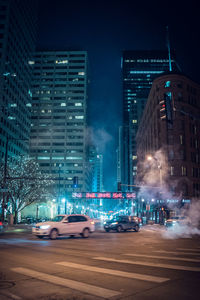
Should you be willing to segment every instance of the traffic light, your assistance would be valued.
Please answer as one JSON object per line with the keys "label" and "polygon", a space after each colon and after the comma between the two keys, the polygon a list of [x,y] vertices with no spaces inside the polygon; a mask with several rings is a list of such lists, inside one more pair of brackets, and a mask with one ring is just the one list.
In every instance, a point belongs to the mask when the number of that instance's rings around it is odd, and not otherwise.
{"label": "traffic light", "polygon": [[73,188],[77,188],[78,186],[78,176],[74,176],[73,179]]}
{"label": "traffic light", "polygon": [[172,96],[171,92],[169,92],[164,94],[164,99],[160,100],[159,105],[160,103],[160,117],[162,120],[166,120],[170,123],[172,123],[173,119],[172,121]]}
{"label": "traffic light", "polygon": [[169,93],[165,93],[164,98],[165,100],[166,114],[167,121],[172,123],[172,96],[171,92],[167,92]]}
{"label": "traffic light", "polygon": [[160,105],[160,118],[163,120],[167,119],[166,118],[166,106],[164,98],[162,101],[161,99],[159,103]]}
{"label": "traffic light", "polygon": [[118,191],[121,191],[121,182],[118,182]]}

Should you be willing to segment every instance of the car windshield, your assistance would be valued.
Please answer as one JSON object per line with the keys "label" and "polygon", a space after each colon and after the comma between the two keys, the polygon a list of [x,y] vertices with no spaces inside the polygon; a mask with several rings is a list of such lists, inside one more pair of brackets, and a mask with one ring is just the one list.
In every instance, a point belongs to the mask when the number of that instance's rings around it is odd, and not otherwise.
{"label": "car windshield", "polygon": [[54,222],[59,222],[63,220],[64,216],[63,216],[60,215],[55,217],[51,220]]}
{"label": "car windshield", "polygon": [[115,217],[111,220],[115,222],[118,221],[119,222],[125,219],[125,217],[118,216],[116,217]]}
{"label": "car windshield", "polygon": [[185,219],[185,217],[179,216],[175,216],[170,219],[175,220],[180,220]]}

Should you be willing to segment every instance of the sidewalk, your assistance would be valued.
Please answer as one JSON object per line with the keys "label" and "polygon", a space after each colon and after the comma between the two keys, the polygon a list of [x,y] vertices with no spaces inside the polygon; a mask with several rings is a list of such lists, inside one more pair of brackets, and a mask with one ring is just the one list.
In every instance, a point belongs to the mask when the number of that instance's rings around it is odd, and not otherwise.
{"label": "sidewalk", "polygon": [[5,225],[3,231],[3,233],[22,232],[31,232],[32,230],[32,228],[33,224],[15,224],[13,225]]}

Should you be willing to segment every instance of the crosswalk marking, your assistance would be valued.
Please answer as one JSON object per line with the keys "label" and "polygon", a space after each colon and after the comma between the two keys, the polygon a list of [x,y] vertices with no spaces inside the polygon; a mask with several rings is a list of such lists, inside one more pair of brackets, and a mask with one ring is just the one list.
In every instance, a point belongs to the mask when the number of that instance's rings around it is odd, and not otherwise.
{"label": "crosswalk marking", "polygon": [[128,254],[124,254],[122,255],[129,256],[137,257],[152,258],[159,259],[174,260],[181,261],[196,262],[200,262],[200,259],[183,258],[176,257],[166,256],[162,256],[150,255],[138,254],[130,253],[126,253]]}
{"label": "crosswalk marking", "polygon": [[173,251],[157,250],[155,250],[152,252],[159,253],[165,253],[179,255],[189,255],[196,256],[200,256],[200,253],[196,253],[192,252],[194,253],[184,252],[179,252],[181,251],[177,252]]}
{"label": "crosswalk marking", "polygon": [[22,300],[22,298],[10,292],[6,291],[1,291],[0,294],[1,295],[8,297],[9,299],[18,300]]}
{"label": "crosswalk marking", "polygon": [[47,274],[40,272],[39,272],[25,268],[17,267],[19,268],[12,268],[11,270],[18,273],[48,282],[66,287],[93,295],[105,298],[109,298],[120,295],[121,293],[119,292],[103,288],[93,285],[91,285],[84,283],[59,277],[57,276]]}
{"label": "crosswalk marking", "polygon": [[166,264],[154,263],[145,262],[139,261],[123,260],[119,260],[111,258],[103,257],[93,257],[93,259],[98,260],[108,261],[113,262],[122,263],[138,265],[148,266],[155,267],[165,268],[169,269],[182,270],[189,271],[200,272],[200,268],[196,267],[183,266],[177,265]]}
{"label": "crosswalk marking", "polygon": [[199,249],[197,249],[191,248],[193,249],[187,248],[176,248],[176,250],[190,251],[188,252],[192,251],[191,252],[199,251]]}
{"label": "crosswalk marking", "polygon": [[133,279],[137,279],[147,281],[161,283],[170,280],[169,278],[159,277],[134,273],[127,272],[110,269],[102,268],[91,266],[73,263],[65,261],[64,262],[60,262],[56,263],[56,264],[68,267],[84,270],[89,271],[97,272],[111,275],[124,277]]}

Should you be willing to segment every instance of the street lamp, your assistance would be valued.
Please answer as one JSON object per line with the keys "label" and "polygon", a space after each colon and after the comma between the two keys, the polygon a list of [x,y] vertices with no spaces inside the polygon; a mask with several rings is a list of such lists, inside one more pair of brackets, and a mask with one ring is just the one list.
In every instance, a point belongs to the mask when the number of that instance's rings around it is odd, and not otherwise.
{"label": "street lamp", "polygon": [[155,157],[150,155],[147,155],[147,160],[149,161],[153,161],[154,159],[155,163],[156,161],[157,167],[159,170],[159,177],[160,184],[161,188],[163,184],[162,173],[162,165],[160,161]]}

